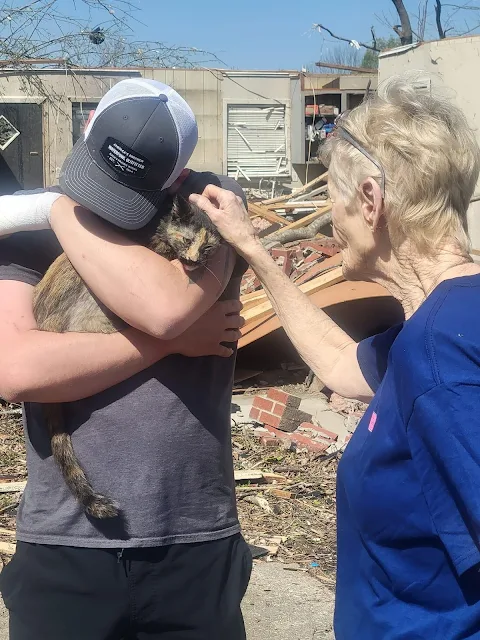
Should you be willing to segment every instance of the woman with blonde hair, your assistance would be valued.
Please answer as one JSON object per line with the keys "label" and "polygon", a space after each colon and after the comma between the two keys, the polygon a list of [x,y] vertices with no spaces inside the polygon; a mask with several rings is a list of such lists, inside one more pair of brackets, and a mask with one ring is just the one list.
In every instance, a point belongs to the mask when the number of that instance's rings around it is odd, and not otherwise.
{"label": "woman with blonde hair", "polygon": [[405,323],[357,344],[320,310],[282,273],[257,238],[245,208],[234,195],[212,186],[192,199],[206,211],[227,241],[250,263],[263,284],[286,331],[306,363],[329,388],[344,396],[369,401],[370,406],[346,449],[339,466],[337,494],[338,528],[338,561],[335,629],[337,640],[450,639],[480,637],[480,284],[480,268],[471,261],[466,225],[467,211],[479,175],[480,151],[462,112],[444,99],[416,92],[410,79],[395,77],[380,88],[378,94],[343,117],[326,148],[334,235],[342,250],[344,274],[348,279],[378,282],[404,305]]}

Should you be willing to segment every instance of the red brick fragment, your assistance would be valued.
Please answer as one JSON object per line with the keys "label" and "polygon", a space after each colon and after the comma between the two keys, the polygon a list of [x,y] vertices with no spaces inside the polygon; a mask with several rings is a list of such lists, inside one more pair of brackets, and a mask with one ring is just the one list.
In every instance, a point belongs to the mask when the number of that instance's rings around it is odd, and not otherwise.
{"label": "red brick fragment", "polygon": [[273,426],[271,427],[279,428],[281,421],[281,417],[280,417],[268,412],[263,411],[260,414],[260,416],[259,420],[266,425]]}
{"label": "red brick fragment", "polygon": [[250,409],[250,414],[249,414],[252,419],[256,421],[259,421],[260,415],[260,410],[252,407],[251,411]]}
{"label": "red brick fragment", "polygon": [[267,429],[279,439],[285,440],[289,440],[295,443],[298,447],[306,448],[311,451],[318,452],[324,452],[329,447],[329,443],[315,441],[308,437],[297,433],[285,433],[277,429],[272,426],[266,426]]}
{"label": "red brick fragment", "polygon": [[260,439],[260,443],[262,446],[269,447],[273,447],[278,446],[279,442],[276,437],[262,436]]}
{"label": "red brick fragment", "polygon": [[279,403],[274,403],[274,406],[272,411],[274,415],[280,416],[281,417],[285,411],[286,405]]}
{"label": "red brick fragment", "polygon": [[320,436],[327,440],[334,441],[338,441],[338,434],[335,433],[313,424],[314,423],[305,422],[300,425],[299,429],[304,430],[310,430],[316,432]]}
{"label": "red brick fragment", "polygon": [[274,406],[274,402],[273,401],[263,397],[259,396],[257,396],[256,398],[255,396],[253,403],[253,407],[257,409],[266,411],[270,412],[272,411]]}
{"label": "red brick fragment", "polygon": [[290,250],[282,248],[274,248],[270,251],[272,256],[281,267],[283,272],[288,276],[290,275],[293,267],[293,258],[294,252]]}
{"label": "red brick fragment", "polygon": [[321,263],[316,263],[305,273],[299,278],[295,281],[297,285],[302,284],[312,279],[321,273],[325,268],[323,262],[319,262]]}
{"label": "red brick fragment", "polygon": [[267,393],[267,397],[275,401],[295,408],[299,408],[301,402],[301,398],[288,393],[279,389],[270,389]]}

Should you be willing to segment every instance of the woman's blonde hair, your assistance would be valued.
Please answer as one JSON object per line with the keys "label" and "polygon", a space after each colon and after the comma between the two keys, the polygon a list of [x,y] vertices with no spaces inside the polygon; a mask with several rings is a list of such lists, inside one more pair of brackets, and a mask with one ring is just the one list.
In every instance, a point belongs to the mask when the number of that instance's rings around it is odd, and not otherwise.
{"label": "woman's blonde hair", "polygon": [[[480,166],[480,149],[462,111],[445,98],[420,92],[415,87],[417,72],[391,78],[380,86],[376,95],[366,100],[340,121],[339,125],[349,132],[382,167],[385,173],[385,212],[392,244],[397,247],[407,237],[421,251],[430,253],[448,240],[454,240],[464,252],[469,250],[469,241],[466,228],[467,210],[477,182]],[[379,170],[351,144],[339,135],[334,135],[324,145],[321,159],[329,168],[329,179],[349,208],[358,194],[359,186],[368,176],[380,180]]]}

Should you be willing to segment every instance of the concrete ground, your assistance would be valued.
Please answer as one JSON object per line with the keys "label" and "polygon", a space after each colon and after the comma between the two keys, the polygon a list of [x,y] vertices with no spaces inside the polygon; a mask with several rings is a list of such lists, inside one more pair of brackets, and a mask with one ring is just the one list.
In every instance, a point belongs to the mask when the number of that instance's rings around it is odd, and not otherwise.
{"label": "concrete ground", "polygon": [[[281,563],[260,562],[255,564],[249,588],[245,597],[243,605],[248,640],[333,640],[332,622],[333,612],[333,593],[319,582],[305,573],[285,570]],[[0,603],[0,640],[8,640],[8,618],[3,604]]]}

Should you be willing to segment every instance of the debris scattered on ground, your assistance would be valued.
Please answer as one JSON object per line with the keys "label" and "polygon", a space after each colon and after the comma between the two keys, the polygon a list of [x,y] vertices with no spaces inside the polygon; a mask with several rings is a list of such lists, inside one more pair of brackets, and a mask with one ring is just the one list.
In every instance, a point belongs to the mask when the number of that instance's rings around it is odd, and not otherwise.
{"label": "debris scattered on ground", "polygon": [[25,485],[26,475],[26,461],[23,428],[21,422],[21,409],[17,406],[0,404],[0,533],[0,568],[7,562],[15,550],[15,521],[16,511]]}
{"label": "debris scattered on ground", "polygon": [[[312,421],[306,425],[303,421],[292,431],[285,431],[267,424],[263,425],[249,416],[260,396],[241,396],[233,399],[232,438],[238,506],[242,527],[248,543],[264,550],[267,559],[275,558],[290,570],[308,571],[328,586],[333,586],[336,560],[335,493],[337,464],[349,435],[348,421],[353,418],[356,425],[366,407],[362,403],[344,399],[332,394],[330,398],[323,394],[309,394],[303,384],[272,389],[262,399],[273,403],[261,409],[289,423],[308,413]],[[0,407],[0,464],[2,472],[0,476],[0,560],[5,564],[14,551],[15,517],[22,491],[9,492],[4,489],[23,489],[26,477],[25,447],[20,415],[15,407]],[[322,445],[319,449],[307,445],[303,438]],[[345,424],[345,433],[340,429]]]}
{"label": "debris scattered on ground", "polygon": [[[361,403],[322,394],[309,395],[303,385],[297,387],[269,388],[265,396],[245,396],[233,399],[232,414],[233,447],[239,512],[244,535],[250,544],[268,550],[267,559],[274,557],[291,570],[307,571],[329,586],[333,586],[336,561],[336,522],[335,493],[337,465],[350,434],[348,430],[349,419],[353,416],[357,422],[366,406]],[[304,424],[302,407],[309,411],[311,422]],[[287,420],[287,428],[292,430],[282,430],[282,420]],[[330,428],[324,428],[318,421],[328,422]],[[277,428],[267,423],[277,421]]]}

